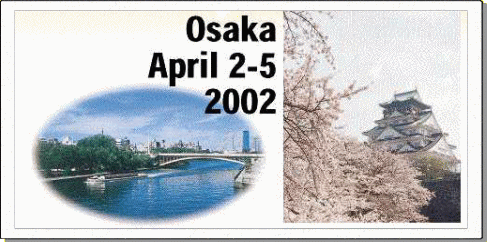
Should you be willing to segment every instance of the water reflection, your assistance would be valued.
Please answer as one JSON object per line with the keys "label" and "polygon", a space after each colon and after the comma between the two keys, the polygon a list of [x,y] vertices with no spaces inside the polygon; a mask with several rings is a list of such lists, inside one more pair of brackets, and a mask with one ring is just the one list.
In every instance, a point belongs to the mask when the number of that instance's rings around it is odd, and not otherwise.
{"label": "water reflection", "polygon": [[87,187],[90,192],[104,193],[105,189],[105,182],[89,183],[85,182],[85,183]]}
{"label": "water reflection", "polygon": [[153,219],[178,217],[203,211],[224,203],[234,198],[241,191],[234,187],[233,178],[242,166],[238,164],[225,162],[217,160],[207,160],[203,161],[192,161],[182,169],[148,171],[148,176],[93,183],[86,183],[83,179],[61,180],[52,182],[53,187],[71,201],[88,209],[109,215],[134,218]]}

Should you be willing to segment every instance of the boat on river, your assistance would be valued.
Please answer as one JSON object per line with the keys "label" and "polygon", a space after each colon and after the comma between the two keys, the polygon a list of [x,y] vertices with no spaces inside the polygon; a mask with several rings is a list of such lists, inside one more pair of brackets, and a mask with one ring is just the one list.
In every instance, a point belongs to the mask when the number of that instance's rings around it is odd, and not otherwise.
{"label": "boat on river", "polygon": [[95,176],[87,178],[87,180],[85,182],[89,184],[93,184],[100,183],[104,182],[106,179],[107,178],[103,175],[99,175],[101,176]]}
{"label": "boat on river", "polygon": [[110,181],[124,179],[136,177],[145,177],[149,176],[145,173],[123,173],[119,174],[114,174],[98,175],[87,178],[87,179],[85,182],[89,184],[93,184],[102,183],[106,181]]}

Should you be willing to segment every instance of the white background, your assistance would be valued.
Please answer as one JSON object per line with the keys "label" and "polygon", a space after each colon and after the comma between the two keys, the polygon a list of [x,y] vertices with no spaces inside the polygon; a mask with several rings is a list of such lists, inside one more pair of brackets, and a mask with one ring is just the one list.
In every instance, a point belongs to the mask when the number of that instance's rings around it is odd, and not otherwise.
{"label": "white background", "polygon": [[[282,160],[281,149],[282,113],[249,116],[263,139],[269,165],[263,174],[259,186],[241,199],[207,215],[176,221],[141,222],[125,221],[82,211],[61,199],[45,196],[56,196],[40,183],[36,175],[32,152],[25,152],[35,145],[36,134],[49,119],[54,114],[65,105],[88,95],[132,86],[169,87],[169,79],[161,79],[158,72],[155,78],[148,78],[153,52],[163,52],[169,75],[169,58],[200,58],[200,51],[216,51],[218,55],[218,79],[203,78],[179,79],[171,90],[192,89],[195,95],[203,96],[209,88],[218,88],[222,92],[229,88],[240,90],[251,87],[259,92],[265,88],[272,88],[279,94],[271,107],[280,111],[282,96],[282,71],[278,71],[273,79],[264,79],[257,73],[247,73],[245,79],[229,78],[229,73],[237,61],[228,59],[233,52],[245,53],[246,65],[260,66],[262,53],[274,52],[277,70],[282,70],[282,32],[277,33],[277,42],[260,43],[222,42],[215,43],[204,40],[196,43],[189,40],[186,35],[186,22],[193,15],[201,16],[206,22],[217,21],[222,25],[231,21],[241,24],[241,15],[246,14],[252,22],[262,23],[272,21],[281,29],[282,12],[203,12],[181,11],[177,12],[161,11],[157,12],[131,11],[117,12],[113,11],[81,12],[76,11],[62,12],[44,12],[16,11],[16,30],[15,127],[15,207],[15,226],[21,228],[80,228],[157,227],[164,226],[178,228],[218,228],[265,227],[282,219],[282,209],[266,201],[281,201],[282,189],[267,189],[275,186],[281,174]],[[270,215],[253,223],[247,217],[252,213]],[[33,207],[31,197],[41,198]],[[196,77],[200,71],[195,70]]]}
{"label": "white background", "polygon": [[[2,237],[111,237],[320,237],[363,237],[367,238],[382,237],[480,237],[481,179],[481,141],[480,34],[480,3],[377,3],[281,3],[277,4],[249,3],[116,3],[2,3]],[[284,224],[282,217],[282,110],[282,63],[277,61],[278,73],[271,83],[247,77],[245,81],[229,81],[226,74],[234,62],[222,57],[237,51],[245,53],[249,63],[260,63],[261,52],[276,52],[276,60],[282,60],[281,12],[247,12],[252,20],[258,22],[260,18],[274,22],[279,30],[278,42],[272,44],[238,43],[193,43],[185,36],[185,22],[192,13],[182,12],[169,18],[165,16],[168,12],[139,12],[145,24],[133,25],[119,20],[123,12],[111,12],[107,14],[91,16],[92,22],[80,21],[75,25],[42,18],[35,21],[52,21],[52,26],[40,29],[29,23],[17,25],[27,27],[15,30],[16,38],[14,42],[14,10],[149,10],[297,10],[468,10],[468,155],[468,184],[462,184],[462,195],[468,195],[468,204],[462,203],[462,224]],[[273,105],[279,112],[275,115],[253,115],[249,118],[260,133],[267,152],[267,164],[258,185],[244,196],[221,209],[190,219],[178,221],[144,223],[133,221],[115,220],[78,209],[59,198],[42,184],[33,169],[32,150],[34,138],[50,116],[77,99],[101,92],[129,86],[150,85],[168,85],[168,80],[146,78],[153,52],[163,52],[165,56],[196,58],[200,50],[219,51],[219,80],[197,79],[179,80],[176,89],[194,89],[202,95],[210,87],[243,89],[249,87],[259,90],[266,87],[272,87],[278,95]],[[241,13],[236,11],[226,16],[224,12],[216,12],[215,17],[238,20]],[[167,38],[162,33],[170,33],[171,38]]]}

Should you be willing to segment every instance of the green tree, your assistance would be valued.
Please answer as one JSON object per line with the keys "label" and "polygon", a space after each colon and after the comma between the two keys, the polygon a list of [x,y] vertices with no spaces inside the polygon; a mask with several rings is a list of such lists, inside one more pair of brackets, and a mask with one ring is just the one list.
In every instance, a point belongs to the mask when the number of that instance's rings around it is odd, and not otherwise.
{"label": "green tree", "polygon": [[422,175],[422,179],[425,180],[440,179],[450,174],[449,168],[448,161],[441,159],[441,158],[426,154],[427,155],[418,156],[413,159],[413,165],[420,171]]}
{"label": "green tree", "polygon": [[118,149],[116,145],[115,139],[109,136],[99,134],[85,138],[79,141],[77,145],[80,150],[80,155],[85,163],[85,166],[91,170],[98,171],[104,171],[114,166],[112,163],[114,160],[113,156],[117,157]]}
{"label": "green tree", "polygon": [[141,154],[137,154],[133,151],[126,149],[119,149],[116,145],[115,139],[109,136],[103,135],[94,135],[78,141],[77,145],[64,145],[57,143],[39,142],[36,151],[39,167],[41,170],[49,171],[52,169],[60,169],[64,170],[63,175],[69,175],[73,168],[81,172],[89,171],[89,173],[106,171],[117,172],[135,170],[142,167],[152,167],[150,160],[150,156]]}
{"label": "green tree", "polygon": [[39,167],[40,169],[48,171],[57,167],[57,163],[59,163],[59,158],[55,157],[53,157],[56,152],[54,151],[55,147],[55,144],[51,143],[43,142],[39,142],[36,151]]}

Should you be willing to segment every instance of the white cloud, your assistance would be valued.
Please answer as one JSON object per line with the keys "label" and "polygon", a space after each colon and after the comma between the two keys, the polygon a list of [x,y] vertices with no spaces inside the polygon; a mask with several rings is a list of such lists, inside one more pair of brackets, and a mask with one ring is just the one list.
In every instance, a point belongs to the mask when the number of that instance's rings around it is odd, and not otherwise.
{"label": "white cloud", "polygon": [[200,120],[195,122],[195,124],[198,124],[211,122],[222,117],[224,115],[207,115],[206,117]]}
{"label": "white cloud", "polygon": [[67,110],[55,119],[45,132],[74,136],[78,139],[91,135],[98,134],[103,130],[104,134],[117,138],[127,137],[131,143],[139,145],[146,144],[148,140],[166,141],[166,144],[171,144],[180,140],[184,142],[199,142],[204,149],[208,148],[212,150],[231,149],[232,146],[241,147],[241,131],[237,132],[229,132],[216,129],[213,124],[225,115],[207,115],[195,114],[195,111],[172,106],[165,106],[151,109],[137,110],[129,114],[117,114],[112,112],[100,115],[95,115],[84,112],[78,108]]}
{"label": "white cloud", "polygon": [[104,133],[116,137],[123,136],[127,136],[127,134],[132,133],[133,129],[141,128],[148,125],[152,123],[154,117],[146,116],[122,117],[111,116],[95,117],[85,116],[81,116],[71,122],[71,123],[55,125],[50,130],[57,131],[67,133],[75,133],[88,134],[88,135],[101,133],[103,128]]}

